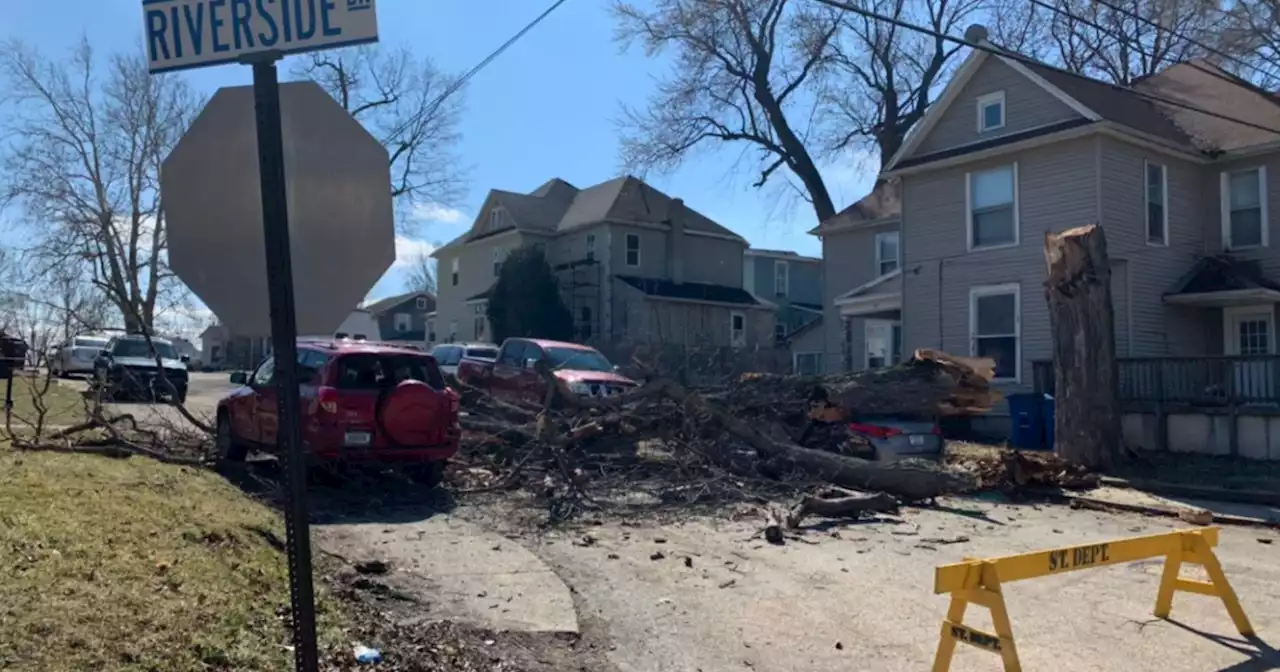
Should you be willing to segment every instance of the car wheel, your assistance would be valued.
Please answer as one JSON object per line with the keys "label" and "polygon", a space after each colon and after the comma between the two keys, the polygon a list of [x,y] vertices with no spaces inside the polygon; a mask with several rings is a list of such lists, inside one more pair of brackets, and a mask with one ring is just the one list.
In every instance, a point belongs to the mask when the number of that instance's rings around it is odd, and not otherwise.
{"label": "car wheel", "polygon": [[246,446],[234,437],[228,413],[219,413],[217,420],[215,444],[217,461],[221,463],[235,463],[242,462],[246,459],[248,451]]}
{"label": "car wheel", "polygon": [[413,467],[408,470],[408,476],[415,482],[428,488],[434,488],[440,485],[443,480],[445,466],[445,462],[433,462]]}

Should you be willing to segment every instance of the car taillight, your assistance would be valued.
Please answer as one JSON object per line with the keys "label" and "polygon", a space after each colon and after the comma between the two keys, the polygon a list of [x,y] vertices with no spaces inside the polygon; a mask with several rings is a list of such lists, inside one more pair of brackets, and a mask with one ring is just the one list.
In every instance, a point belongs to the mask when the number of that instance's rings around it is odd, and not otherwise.
{"label": "car taillight", "polygon": [[337,413],[338,409],[339,393],[337,389],[328,387],[322,387],[318,389],[317,398],[318,405],[321,411],[328,413]]}
{"label": "car taillight", "polygon": [[941,437],[943,433],[940,425],[936,424],[932,427],[931,433],[935,435]]}
{"label": "car taillight", "polygon": [[858,423],[849,423],[848,427],[851,431],[876,438],[886,438],[902,434],[903,433],[899,428],[877,426]]}

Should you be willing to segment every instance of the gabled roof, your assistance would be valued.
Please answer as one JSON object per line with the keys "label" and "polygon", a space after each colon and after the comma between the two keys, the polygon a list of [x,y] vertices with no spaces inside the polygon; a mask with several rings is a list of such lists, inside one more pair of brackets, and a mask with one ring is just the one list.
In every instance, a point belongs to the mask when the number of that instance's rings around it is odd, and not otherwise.
{"label": "gabled roof", "polygon": [[1280,285],[1265,277],[1256,262],[1239,260],[1226,256],[1200,258],[1188,273],[1183,276],[1165,296],[1261,289],[1280,291]]}
{"label": "gabled roof", "polygon": [[[1198,60],[1174,65],[1135,84],[1133,89],[1191,105],[1209,112],[1231,117],[1269,128],[1280,129],[1280,107],[1275,96],[1206,61]],[[1276,142],[1280,137],[1275,133],[1173,105],[1154,103],[1168,119],[1187,135],[1197,148],[1207,152],[1227,151]]]}
{"label": "gabled roof", "polygon": [[618,279],[648,295],[657,298],[703,301],[716,303],[735,304],[749,307],[761,305],[758,300],[743,288],[695,282],[683,282],[677,283],[662,279],[617,275]]}
{"label": "gabled roof", "polygon": [[894,180],[878,179],[871,191],[861,199],[809,231],[810,235],[821,235],[830,230],[874,222],[888,222],[901,217],[901,192],[900,181]]}
{"label": "gabled roof", "polygon": [[379,315],[412,299],[422,296],[427,298],[430,302],[434,302],[435,298],[430,292],[420,291],[415,291],[395,295],[373,302],[363,309],[374,315]]}

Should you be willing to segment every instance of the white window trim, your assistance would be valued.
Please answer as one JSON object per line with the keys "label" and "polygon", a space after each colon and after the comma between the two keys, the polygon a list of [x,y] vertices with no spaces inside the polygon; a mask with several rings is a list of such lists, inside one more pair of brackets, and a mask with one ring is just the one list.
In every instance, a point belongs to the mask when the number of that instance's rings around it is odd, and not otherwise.
{"label": "white window trim", "polygon": [[585,237],[584,247],[585,249],[585,259],[594,260],[596,238],[594,233],[588,233]]}
{"label": "white window trim", "polygon": [[427,306],[427,301],[426,297],[421,296],[416,298],[415,305],[418,310],[426,310]]}
{"label": "white window trim", "polygon": [[[800,356],[815,356],[820,357],[823,353],[820,351],[805,351],[801,352],[793,352],[793,373],[798,373],[798,361]],[[819,367],[818,375],[821,375],[823,367],[820,359],[819,361]]]}
{"label": "white window trim", "polygon": [[500,227],[501,223],[502,210],[499,208],[494,208],[489,212],[488,227],[488,231],[495,231]]}
{"label": "white window trim", "polygon": [[[641,251],[640,238],[639,234],[633,233],[626,233],[624,237],[624,266],[632,268],[637,268],[641,266]],[[636,263],[633,264],[629,263],[628,257],[630,249],[629,243],[633,238],[636,242],[635,250],[636,252]]]}
{"label": "white window trim", "polygon": [[[1017,247],[1020,242],[1020,203],[1019,174],[1018,161],[1008,164],[1004,164],[983,170],[965,173],[966,232],[966,247],[969,252],[985,251]],[[972,175],[976,172],[980,173],[1004,167],[1006,165],[1011,167],[1013,185],[1013,242],[976,247],[973,244],[973,223]]]}
{"label": "white window trim", "polygon": [[[785,297],[789,295],[789,266],[787,261],[781,260],[775,260],[774,269],[774,295]],[[779,291],[779,279],[781,277],[781,288]],[[781,275],[778,273],[781,268]]]}
{"label": "white window trim", "polygon": [[901,330],[901,320],[871,319],[865,319],[864,324],[863,357],[863,370],[871,370],[870,363],[871,354],[869,350],[870,332],[872,327],[881,326],[887,326],[889,330],[888,337],[888,354],[886,357],[886,367],[895,365],[900,362],[889,361],[893,358],[892,345],[893,327],[897,326]]}
{"label": "white window trim", "polygon": [[502,249],[498,247],[493,248],[491,253],[493,274],[495,278],[500,275],[500,271],[502,259]]}
{"label": "white window trim", "polygon": [[969,303],[969,351],[971,357],[977,357],[977,299],[981,297],[1000,295],[1013,293],[1015,297],[1015,327],[1014,331],[1016,360],[1015,361],[1015,374],[1013,378],[993,378],[993,382],[1014,383],[1020,383],[1022,368],[1021,313],[1021,288],[1019,283],[1005,283],[1007,284],[975,286],[970,288]]}
{"label": "white window trim", "polygon": [[[1148,245],[1155,247],[1167,247],[1169,243],[1169,209],[1168,170],[1167,165],[1144,160],[1142,177],[1143,191],[1143,200],[1144,222],[1147,226],[1144,230],[1144,237]],[[1162,231],[1162,242],[1152,242],[1149,238],[1149,232],[1150,226],[1147,187],[1147,173],[1152,166],[1161,168],[1162,210],[1163,214]]]}
{"label": "white window trim", "polygon": [[[1007,108],[1005,100],[1005,92],[1002,90],[980,96],[976,99],[976,108],[977,116],[976,125],[978,134],[1003,129],[1006,124]],[[988,127],[984,126],[985,118],[984,112],[986,107],[993,103],[999,102],[1000,108],[1000,122],[997,126]]]}
{"label": "white window trim", "polygon": [[1275,354],[1277,349],[1275,327],[1274,304],[1258,304],[1260,305],[1228,306],[1223,308],[1223,323],[1224,351],[1227,356],[1241,356],[1239,350],[1239,336],[1236,319],[1241,316],[1265,316],[1268,324],[1268,354]]}
{"label": "white window trim", "polygon": [[[1266,165],[1220,172],[1220,189],[1221,225],[1222,245],[1224,250],[1239,250],[1269,247],[1269,230],[1268,197],[1267,187],[1268,183]],[[1260,195],[1261,225],[1261,245],[1235,246],[1231,244],[1231,224],[1230,217],[1231,209],[1229,176],[1234,173],[1248,172],[1256,170],[1258,175]]]}
{"label": "white window trim", "polygon": [[[747,337],[747,326],[746,314],[741,311],[730,311],[728,324],[729,334],[729,339],[730,347],[742,347],[746,345]],[[742,338],[741,343],[735,343],[734,332],[734,324],[735,318],[741,318],[742,324]]]}
{"label": "white window trim", "polygon": [[[901,240],[901,236],[899,231],[883,231],[875,234],[874,241],[877,278],[885,276],[897,270],[901,265],[901,252],[900,248]],[[882,272],[883,262],[886,261],[881,255],[881,238],[889,236],[897,236],[897,241],[895,244],[896,256],[894,269],[887,272]]]}

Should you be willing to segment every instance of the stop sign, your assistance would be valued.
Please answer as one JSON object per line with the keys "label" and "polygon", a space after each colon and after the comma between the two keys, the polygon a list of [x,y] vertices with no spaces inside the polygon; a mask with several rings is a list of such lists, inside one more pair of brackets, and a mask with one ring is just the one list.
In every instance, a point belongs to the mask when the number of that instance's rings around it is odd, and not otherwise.
{"label": "stop sign", "polygon": [[[384,147],[313,81],[280,84],[280,104],[297,328],[299,335],[332,334],[395,260],[394,226],[388,153]],[[234,334],[263,337],[271,333],[253,90],[252,86],[219,88],[161,166],[161,195],[168,228],[168,257],[172,269]]]}

